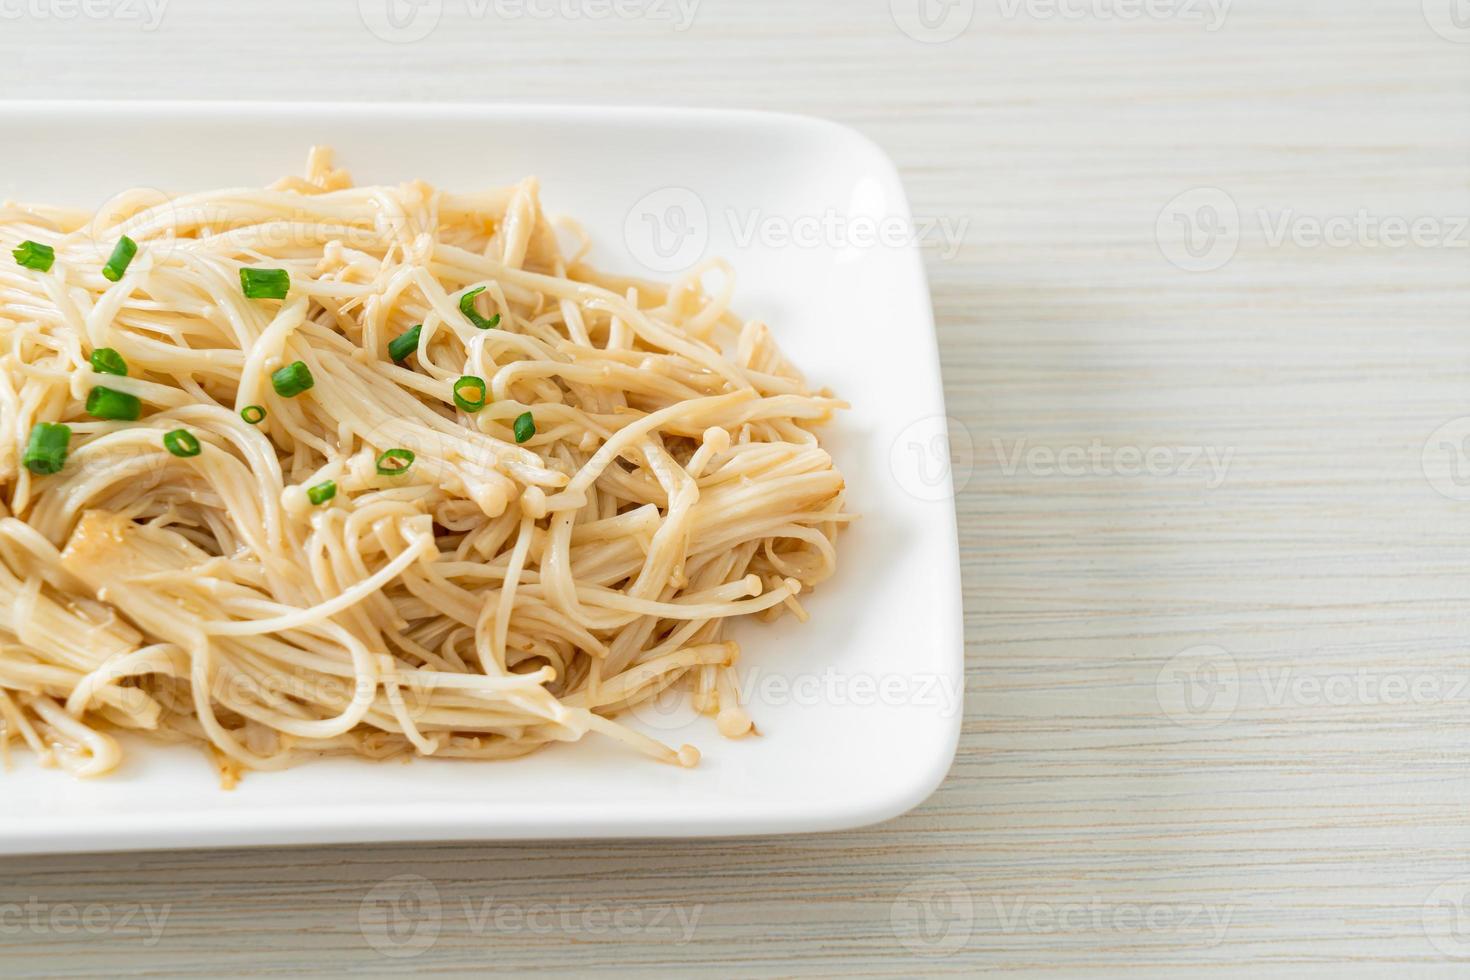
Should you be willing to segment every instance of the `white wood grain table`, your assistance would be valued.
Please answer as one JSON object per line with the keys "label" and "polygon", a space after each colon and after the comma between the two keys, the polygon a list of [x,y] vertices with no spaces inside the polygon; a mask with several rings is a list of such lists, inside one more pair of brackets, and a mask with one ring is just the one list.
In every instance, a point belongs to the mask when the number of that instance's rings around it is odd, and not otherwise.
{"label": "white wood grain table", "polygon": [[[497,971],[860,975],[1031,971],[1080,976],[1240,973],[1461,975],[1470,959],[1470,368],[1470,10],[1456,0],[936,0],[922,11],[910,0],[623,0],[446,0],[390,22],[379,3],[0,0],[0,95],[26,97],[500,100],[745,106],[818,114],[859,126],[899,161],[919,216],[962,233],[927,246],[951,409],[967,603],[968,697],[963,744],[947,784],[910,816],[861,832],[790,839],[676,843],[378,847],[30,858],[0,862],[0,976],[203,975]],[[402,874],[430,882],[390,936],[374,906]]]}

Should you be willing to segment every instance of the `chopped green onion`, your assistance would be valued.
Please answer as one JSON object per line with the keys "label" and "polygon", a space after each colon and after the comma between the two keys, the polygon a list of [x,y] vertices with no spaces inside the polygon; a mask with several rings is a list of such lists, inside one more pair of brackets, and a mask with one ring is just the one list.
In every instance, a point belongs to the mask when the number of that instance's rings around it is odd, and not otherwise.
{"label": "chopped green onion", "polygon": [[[475,376],[463,376],[456,381],[453,386],[453,399],[457,406],[470,413],[475,413],[483,409],[486,403],[487,392],[485,380]],[[477,398],[466,397],[462,392],[471,392],[478,396]]]}
{"label": "chopped green onion", "polygon": [[301,361],[296,361],[274,372],[271,377],[272,384],[277,394],[286,398],[294,397],[314,387],[314,379],[307,365]]}
{"label": "chopped green onion", "polygon": [[486,287],[482,286],[463,294],[459,303],[459,309],[470,321],[473,325],[480,329],[491,329],[498,326],[501,318],[498,313],[488,318],[481,316],[475,308],[475,300],[477,296],[485,291]]}
{"label": "chopped green onion", "polygon": [[334,481],[329,480],[311,487],[307,491],[307,497],[312,505],[320,505],[334,498],[338,488]]}
{"label": "chopped green onion", "polygon": [[123,421],[135,421],[141,416],[141,403],[139,398],[131,394],[102,386],[95,386],[88,394],[85,405],[88,414],[100,419]]}
{"label": "chopped green onion", "polygon": [[256,405],[250,405],[242,409],[240,413],[241,418],[249,424],[256,425],[263,421],[266,416],[266,411],[262,406]]}
{"label": "chopped green onion", "polygon": [[252,299],[284,299],[289,291],[290,285],[289,272],[281,269],[266,269],[240,268],[240,277],[242,289],[245,296]]}
{"label": "chopped green onion", "polygon": [[119,240],[102,272],[103,276],[111,282],[118,282],[136,255],[138,247],[135,241],[124,235]]}
{"label": "chopped green onion", "polygon": [[125,377],[128,373],[128,367],[124,358],[113,348],[100,348],[93,351],[90,357],[91,365],[95,372]]}
{"label": "chopped green onion", "polygon": [[24,464],[29,471],[38,475],[50,475],[60,471],[66,461],[71,430],[68,425],[56,423],[38,422],[32,428],[23,458]]}
{"label": "chopped green onion", "polygon": [[536,427],[532,413],[528,411],[522,414],[515,419],[513,427],[514,438],[518,444],[526,442],[536,434]]}
{"label": "chopped green onion", "polygon": [[414,353],[418,348],[422,324],[418,324],[390,341],[388,347],[390,358],[395,362],[401,363]]}
{"label": "chopped green onion", "polygon": [[401,448],[393,448],[385,451],[376,458],[376,469],[378,474],[384,476],[396,476],[406,472],[412,465],[416,457],[412,451]]}
{"label": "chopped green onion", "polygon": [[186,430],[179,429],[168,432],[163,438],[163,443],[166,449],[174,456],[184,458],[193,457],[199,455],[202,447],[196,437]]}
{"label": "chopped green onion", "polygon": [[54,263],[55,256],[54,247],[28,240],[21,243],[12,253],[17,263],[23,267],[43,272],[49,271]]}

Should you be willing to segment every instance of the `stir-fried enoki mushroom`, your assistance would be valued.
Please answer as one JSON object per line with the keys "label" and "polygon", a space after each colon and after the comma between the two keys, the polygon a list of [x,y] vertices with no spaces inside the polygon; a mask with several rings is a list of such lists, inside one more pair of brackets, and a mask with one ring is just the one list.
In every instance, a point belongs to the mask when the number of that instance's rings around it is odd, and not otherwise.
{"label": "stir-fried enoki mushroom", "polygon": [[479,194],[449,194],[420,183],[359,188],[317,148],[304,175],[271,186],[168,197],[143,191],[118,196],[99,214],[6,204],[1,213],[0,318],[0,473],[0,753],[14,742],[86,776],[106,772],[122,757],[115,733],[130,730],[207,746],[229,783],[244,769],[277,769],[323,753],[504,759],[596,732],[663,761],[694,765],[696,749],[663,745],[618,720],[673,688],[683,688],[728,738],[755,731],[738,695],[738,648],[724,633],[735,617],[806,616],[799,597],[834,573],[836,534],[846,521],[843,480],[814,433],[843,403],[808,387],[761,324],[734,317],[730,269],[712,262],[671,285],[605,276],[562,249],[533,180]]}

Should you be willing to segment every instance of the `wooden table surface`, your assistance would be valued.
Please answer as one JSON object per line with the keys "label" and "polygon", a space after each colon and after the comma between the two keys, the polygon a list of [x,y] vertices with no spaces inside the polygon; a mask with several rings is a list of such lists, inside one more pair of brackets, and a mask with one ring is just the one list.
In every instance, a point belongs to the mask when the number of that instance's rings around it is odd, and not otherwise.
{"label": "wooden table surface", "polygon": [[[947,783],[911,815],[864,831],[821,836],[716,842],[377,847],[24,858],[0,861],[0,976],[502,971],[874,975],[1008,971],[1090,976],[1238,973],[1463,975],[1470,950],[1470,304],[1470,13],[1462,0],[955,0],[626,0],[608,17],[598,0],[431,0],[413,17],[386,20],[382,0],[216,4],[137,0],[3,0],[0,95],[25,97],[497,100],[742,106],[817,114],[855,125],[884,145],[902,169],[917,215],[941,229],[926,245],[951,412],[966,596],[968,696],[962,746]],[[386,934],[375,901],[408,885],[421,903],[402,936]]]}

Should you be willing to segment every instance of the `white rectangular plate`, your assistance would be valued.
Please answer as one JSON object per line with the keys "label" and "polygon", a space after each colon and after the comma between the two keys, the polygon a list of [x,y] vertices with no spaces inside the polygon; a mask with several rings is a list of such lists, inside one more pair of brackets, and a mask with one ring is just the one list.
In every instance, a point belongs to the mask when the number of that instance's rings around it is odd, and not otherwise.
{"label": "white rectangular plate", "polygon": [[691,742],[704,753],[693,771],[655,763],[593,736],[512,762],[479,763],[419,760],[406,764],[324,759],[284,773],[252,774],[227,793],[199,750],[128,740],[123,767],[102,780],[84,781],[41,768],[22,750],[0,776],[0,853],[423,840],[746,835],[834,830],[877,822],[913,808],[941,782],[952,760],[960,727],[963,653],[959,569],[936,340],[925,279],[898,173],[882,151],[852,130],[817,120],[751,113],[607,108],[84,103],[0,105],[6,149],[0,191],[4,198],[98,208],[122,189],[143,186],[173,193],[229,186],[259,186],[302,169],[309,145],[330,144],[359,183],[395,183],[419,177],[438,187],[469,190],[539,175],[546,210],[578,219],[592,236],[592,262],[610,270],[672,279],[669,269],[713,255],[728,258],[737,274],[736,311],[769,322],[781,346],[809,377],[853,404],[825,435],[862,519],[839,540],[840,572],[804,599],[812,621],[740,626],[749,710],[762,734],[738,741],[722,740],[708,719],[650,711],[638,726],[672,743]]}

